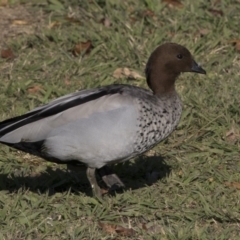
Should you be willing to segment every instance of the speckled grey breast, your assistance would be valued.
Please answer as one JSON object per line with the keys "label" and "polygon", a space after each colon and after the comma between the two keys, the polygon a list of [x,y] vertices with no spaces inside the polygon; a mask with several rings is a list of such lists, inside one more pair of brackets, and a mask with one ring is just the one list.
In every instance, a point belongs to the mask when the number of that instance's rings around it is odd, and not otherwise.
{"label": "speckled grey breast", "polygon": [[138,98],[137,100],[139,108],[138,126],[138,132],[137,137],[134,144],[134,149],[138,154],[146,151],[150,149],[156,145],[170,134],[174,130],[178,123],[180,119],[182,110],[182,106],[181,101],[177,93],[175,92],[170,95],[164,96],[159,98],[153,95],[148,98]]}

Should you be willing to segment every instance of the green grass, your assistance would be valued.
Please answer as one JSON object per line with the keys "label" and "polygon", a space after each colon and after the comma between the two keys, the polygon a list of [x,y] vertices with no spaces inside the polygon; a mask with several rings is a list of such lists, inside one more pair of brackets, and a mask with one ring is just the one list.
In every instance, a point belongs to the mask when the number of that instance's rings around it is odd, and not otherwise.
{"label": "green grass", "polygon": [[[187,73],[180,76],[177,87],[184,104],[184,110],[181,121],[176,131],[166,140],[157,146],[154,150],[139,158],[113,167],[126,185],[124,192],[104,196],[102,203],[91,197],[91,190],[83,170],[78,173],[69,173],[63,165],[52,164],[2,145],[0,147],[0,239],[229,239],[240,239],[240,190],[226,184],[233,182],[240,183],[240,73],[240,54],[228,40],[239,39],[240,6],[238,1],[231,0],[219,1],[182,1],[183,8],[170,8],[158,0],[136,0],[115,1],[94,0],[68,1],[64,0],[32,1],[11,1],[11,7],[17,11],[20,6],[26,8],[30,15],[26,18],[33,27],[33,32],[2,39],[1,46],[6,45],[12,48],[17,57],[13,60],[0,59],[0,120],[21,114],[43,103],[76,90],[115,83],[126,83],[146,87],[145,79],[115,79],[112,75],[117,68],[125,67],[144,75],[144,67],[151,52],[160,44],[167,41],[175,42],[186,46],[207,71],[206,76]],[[76,43],[91,40],[94,47],[90,53],[74,57],[71,52]],[[109,223],[135,229],[135,236],[123,236],[118,233],[110,233],[111,228]],[[222,11],[223,15],[214,15],[207,10],[211,8]],[[103,18],[108,19],[112,25],[108,27],[99,22]],[[41,86],[41,90],[35,93],[28,90],[35,86]],[[146,9],[153,11],[155,15],[146,16]],[[33,19],[40,15],[43,19],[38,23]],[[99,222],[105,223],[109,230],[99,226]],[[76,21],[67,20],[66,16],[70,17]]]}

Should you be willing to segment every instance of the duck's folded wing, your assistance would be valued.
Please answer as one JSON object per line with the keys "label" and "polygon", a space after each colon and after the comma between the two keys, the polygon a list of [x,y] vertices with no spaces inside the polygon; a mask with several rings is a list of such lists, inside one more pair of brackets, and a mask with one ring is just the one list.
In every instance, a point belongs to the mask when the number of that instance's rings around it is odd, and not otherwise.
{"label": "duck's folded wing", "polygon": [[133,99],[129,96],[124,96],[123,85],[112,85],[112,86],[80,91],[57,99],[47,104],[37,108],[21,116],[4,121],[0,123],[0,142],[7,143],[30,142],[34,142],[44,140],[49,133],[55,128],[83,119],[87,119],[97,113],[107,113],[110,111],[120,109],[133,107]]}

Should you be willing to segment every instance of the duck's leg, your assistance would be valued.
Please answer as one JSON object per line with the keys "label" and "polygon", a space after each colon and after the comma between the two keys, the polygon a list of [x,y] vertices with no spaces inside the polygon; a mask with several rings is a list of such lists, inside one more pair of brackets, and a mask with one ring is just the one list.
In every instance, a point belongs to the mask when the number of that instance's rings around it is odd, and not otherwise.
{"label": "duck's leg", "polygon": [[[109,166],[106,165],[99,169],[96,169],[97,174],[99,174],[100,178],[103,180],[106,185],[106,186],[110,188],[110,190],[117,190],[117,189],[125,187],[124,184],[117,175],[113,172]],[[81,164],[76,165],[71,164],[67,164],[67,169],[71,171],[77,172],[77,173],[83,170],[85,170],[85,165]]]}
{"label": "duck's leg", "polygon": [[88,167],[87,170],[87,177],[91,185],[93,191],[93,195],[99,198],[103,197],[102,196],[102,193],[100,187],[99,187],[96,179],[95,170],[97,169]]}

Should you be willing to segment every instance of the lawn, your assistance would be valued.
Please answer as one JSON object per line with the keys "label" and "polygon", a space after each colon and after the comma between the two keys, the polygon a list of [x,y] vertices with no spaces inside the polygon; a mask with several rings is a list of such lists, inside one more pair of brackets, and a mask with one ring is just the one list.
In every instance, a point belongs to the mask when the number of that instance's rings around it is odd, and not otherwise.
{"label": "lawn", "polygon": [[73,171],[67,170],[66,166],[46,162],[40,158],[0,145],[0,240],[19,239],[163,239],[222,239],[233,240],[240,239],[240,44],[240,0],[223,0],[201,1],[184,0],[180,2],[175,0],[126,0],[122,1],[106,0],[40,0],[1,0],[0,15],[0,120],[19,115],[60,96],[82,89],[117,83],[125,83],[147,88],[144,76],[144,68],[149,55],[159,44],[170,41],[185,45],[207,72],[207,76],[188,73],[182,74],[177,83],[177,89],[183,101],[184,109],[180,124],[171,136],[149,152],[139,158],[111,167],[126,184],[124,191],[105,195],[102,201],[92,198],[91,189],[86,177],[84,168]]}

